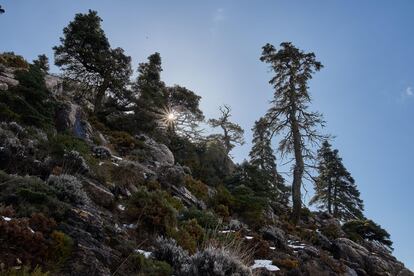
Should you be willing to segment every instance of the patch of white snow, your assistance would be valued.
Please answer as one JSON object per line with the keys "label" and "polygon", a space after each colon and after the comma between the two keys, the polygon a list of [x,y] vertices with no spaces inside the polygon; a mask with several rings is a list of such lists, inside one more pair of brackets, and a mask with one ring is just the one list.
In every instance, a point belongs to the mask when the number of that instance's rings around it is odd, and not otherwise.
{"label": "patch of white snow", "polygon": [[253,270],[259,268],[264,268],[269,271],[278,271],[280,270],[277,266],[273,265],[271,260],[254,260],[254,263],[251,267]]}

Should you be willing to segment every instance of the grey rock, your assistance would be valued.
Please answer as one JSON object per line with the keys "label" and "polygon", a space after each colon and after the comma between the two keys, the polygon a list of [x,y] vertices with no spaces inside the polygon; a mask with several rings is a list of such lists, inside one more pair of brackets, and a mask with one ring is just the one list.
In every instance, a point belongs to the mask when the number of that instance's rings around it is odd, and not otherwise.
{"label": "grey rock", "polygon": [[56,129],[61,132],[68,131],[78,138],[84,139],[90,141],[92,137],[92,132],[93,132],[92,128],[89,123],[85,120],[85,116],[80,106],[76,104],[69,102],[65,102],[57,111],[55,117],[55,121]]}
{"label": "grey rock", "polygon": [[187,207],[195,206],[201,209],[206,209],[206,204],[202,201],[196,198],[188,189],[183,186],[178,187],[174,185],[170,187],[173,195],[177,197],[182,201],[184,205],[189,206]]}
{"label": "grey rock", "polygon": [[145,156],[146,163],[149,165],[153,165],[157,168],[163,166],[172,166],[175,162],[174,155],[166,145],[159,143],[145,135],[139,135],[135,138],[145,143],[145,150],[141,154]]}
{"label": "grey rock", "polygon": [[286,235],[284,231],[281,229],[275,226],[264,226],[260,231],[260,232],[265,240],[273,241],[272,242],[276,245],[275,246],[281,249],[286,249],[287,247]]}
{"label": "grey rock", "polygon": [[110,158],[112,155],[111,151],[106,147],[102,146],[94,146],[92,149],[92,151],[95,156],[96,157],[102,159]]}

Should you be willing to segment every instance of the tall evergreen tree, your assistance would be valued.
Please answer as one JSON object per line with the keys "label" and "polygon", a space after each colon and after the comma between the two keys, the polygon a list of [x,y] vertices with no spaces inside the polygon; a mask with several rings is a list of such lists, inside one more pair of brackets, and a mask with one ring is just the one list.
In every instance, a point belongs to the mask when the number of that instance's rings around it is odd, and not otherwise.
{"label": "tall evergreen tree", "polygon": [[345,221],[352,219],[360,219],[364,218],[363,213],[363,202],[360,198],[360,194],[357,188],[354,180],[343,164],[341,159],[338,154],[338,150],[332,150],[331,146],[328,141],[324,141],[321,148],[318,152],[318,167],[319,175],[316,179],[315,184],[315,194],[309,204],[318,204],[319,208],[327,210],[329,213],[338,218]]}
{"label": "tall evergreen tree", "polygon": [[214,135],[210,138],[214,138],[218,141],[221,141],[223,144],[227,154],[234,148],[236,144],[243,145],[244,143],[244,137],[243,139],[244,131],[239,124],[234,123],[229,120],[231,116],[231,110],[230,106],[224,105],[219,108],[221,114],[218,119],[211,119],[207,122],[214,128],[219,127],[223,130],[223,134]]}
{"label": "tall evergreen tree", "polygon": [[273,150],[271,146],[271,137],[272,133],[269,124],[265,118],[260,118],[255,124],[252,130],[253,132],[252,148],[249,154],[250,158],[250,163],[254,166],[263,171],[268,177],[268,182],[269,186],[273,188],[278,195],[280,200],[287,204],[289,194],[288,189],[284,184],[284,180],[282,176],[277,172],[276,163],[276,158],[274,154]]}
{"label": "tall evergreen tree", "polygon": [[308,82],[312,77],[313,72],[320,70],[323,66],[320,62],[316,60],[314,53],[306,53],[300,50],[287,41],[280,45],[281,49],[277,50],[273,45],[269,44],[265,45],[260,60],[269,63],[276,75],[269,82],[275,88],[274,98],[271,102],[272,106],[268,111],[265,117],[269,122],[274,132],[283,136],[279,143],[279,150],[282,156],[289,154],[293,154],[294,167],[293,172],[292,194],[293,208],[292,219],[295,224],[299,219],[302,205],[301,194],[302,179],[306,168],[306,162],[314,157],[312,150],[312,146],[326,137],[318,133],[317,128],[325,123],[324,122],[320,113],[308,111],[311,100],[308,90]]}
{"label": "tall evergreen tree", "polygon": [[86,85],[85,90],[93,94],[92,100],[94,104],[94,110],[96,113],[102,110],[104,100],[107,92],[117,93],[121,93],[125,85],[129,83],[129,79],[132,73],[131,66],[131,58],[125,55],[123,49],[120,48],[112,49],[108,40],[101,26],[102,19],[98,16],[96,11],[90,11],[86,14],[76,14],[74,20],[67,25],[63,31],[64,36],[60,39],[61,45],[54,47],[55,55],[55,64],[63,69],[66,77],[77,82],[81,85]]}
{"label": "tall evergreen tree", "polygon": [[142,131],[150,132],[157,128],[158,124],[157,120],[161,119],[162,110],[167,106],[165,91],[166,87],[164,82],[161,81],[162,63],[160,54],[156,52],[148,57],[148,61],[144,63],[139,64],[138,72],[139,74],[136,81],[133,86],[134,94],[137,96],[135,113],[138,119]]}

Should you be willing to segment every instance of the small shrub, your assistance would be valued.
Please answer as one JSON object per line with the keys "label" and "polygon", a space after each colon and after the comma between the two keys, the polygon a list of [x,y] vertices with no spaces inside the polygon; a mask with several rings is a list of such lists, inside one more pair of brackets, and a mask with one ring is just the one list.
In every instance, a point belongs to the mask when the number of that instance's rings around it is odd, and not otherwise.
{"label": "small shrub", "polygon": [[167,239],[162,237],[158,237],[156,241],[156,248],[153,253],[154,257],[158,260],[165,261],[173,267],[175,274],[180,275],[187,269],[189,265],[190,259],[188,252],[178,245],[176,241],[172,239]]}
{"label": "small shrub", "polygon": [[213,229],[217,227],[219,223],[217,217],[211,212],[197,209],[193,207],[183,212],[182,217],[183,220],[188,220],[195,219],[199,225],[206,229]]}
{"label": "small shrub", "polygon": [[57,192],[54,187],[49,185],[40,179],[35,177],[22,177],[9,175],[0,170],[0,181],[3,185],[0,185],[0,202],[12,206],[15,211],[17,216],[22,217],[29,217],[33,213],[43,213],[48,217],[52,217],[58,220],[61,220],[68,210],[68,205],[58,199]]}
{"label": "small shrub", "polygon": [[137,220],[139,225],[147,230],[147,231],[165,234],[172,233],[173,228],[175,228],[177,224],[176,216],[177,212],[169,201],[171,197],[168,193],[159,190],[150,192],[145,187],[141,187],[137,192],[132,195],[128,203],[126,212],[129,219],[134,221]]}
{"label": "small shrub", "polygon": [[332,223],[325,225],[320,229],[322,234],[326,236],[328,239],[333,240],[340,237],[340,230],[341,230],[339,225]]}
{"label": "small shrub", "polygon": [[205,235],[204,229],[199,225],[195,219],[192,219],[181,223],[179,227],[179,231],[175,234],[173,236],[181,247],[186,250],[192,254],[196,252],[197,249],[202,243],[204,241]]}
{"label": "small shrub", "polygon": [[62,157],[67,153],[72,151],[76,151],[77,152],[81,155],[87,155],[90,151],[89,146],[82,140],[71,135],[62,133],[59,133],[49,138],[50,143],[49,148],[51,154],[55,156]]}
{"label": "small shrub", "polygon": [[85,160],[81,155],[80,153],[74,150],[73,150],[66,152],[63,157],[63,171],[67,173],[71,173],[74,174],[78,173],[83,174],[88,173],[90,169]]}
{"label": "small shrub", "polygon": [[190,175],[186,175],[185,178],[185,187],[195,196],[199,199],[206,201],[209,199],[208,194],[208,189],[207,185],[202,182],[203,181],[193,179]]}
{"label": "small shrub", "polygon": [[64,264],[64,263],[71,254],[72,253],[73,245],[73,241],[70,237],[63,233],[59,231],[53,231],[51,235],[52,243],[51,247],[49,250],[49,259],[52,260],[51,265],[56,268],[57,268]]}
{"label": "small shrub", "polygon": [[202,251],[196,253],[190,260],[190,264],[188,269],[189,275],[209,275],[213,276],[230,275],[249,276],[252,275],[251,269],[240,260],[237,255],[232,254],[232,252],[225,248],[208,247]]}
{"label": "small shrub", "polygon": [[48,179],[47,183],[54,188],[59,199],[66,202],[76,204],[82,204],[86,203],[88,197],[83,189],[80,181],[76,177],[69,175],[62,174],[58,176],[52,175]]}
{"label": "small shrub", "polygon": [[171,266],[167,263],[163,261],[159,261],[145,258],[145,256],[141,254],[133,254],[127,264],[129,272],[129,275],[135,274],[142,275],[165,276],[172,275],[172,270]]}

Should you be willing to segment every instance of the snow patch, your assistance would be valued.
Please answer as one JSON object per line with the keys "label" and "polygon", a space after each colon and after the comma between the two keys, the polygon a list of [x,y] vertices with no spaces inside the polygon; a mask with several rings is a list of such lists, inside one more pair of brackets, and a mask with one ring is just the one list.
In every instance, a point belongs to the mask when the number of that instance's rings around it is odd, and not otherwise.
{"label": "snow patch", "polygon": [[222,230],[218,232],[224,234],[230,233],[234,233],[236,231],[234,230]]}
{"label": "snow patch", "polygon": [[6,221],[11,221],[12,219],[8,217],[2,216],[0,217]]}
{"label": "snow patch", "polygon": [[119,210],[124,211],[125,210],[125,206],[121,204],[117,204],[119,205],[117,206]]}
{"label": "snow patch", "polygon": [[147,258],[149,258],[152,253],[152,252],[147,251],[139,249],[136,249],[135,252],[143,255]]}
{"label": "snow patch", "polygon": [[253,266],[251,266],[252,269],[255,270],[253,269],[263,268],[269,271],[278,271],[280,270],[277,266],[273,265],[271,260],[254,260],[254,262]]}
{"label": "snow patch", "polygon": [[251,236],[245,236],[245,239],[250,240],[254,238]]}
{"label": "snow patch", "polygon": [[277,248],[275,247],[270,246],[269,248],[272,250],[275,250]]}

